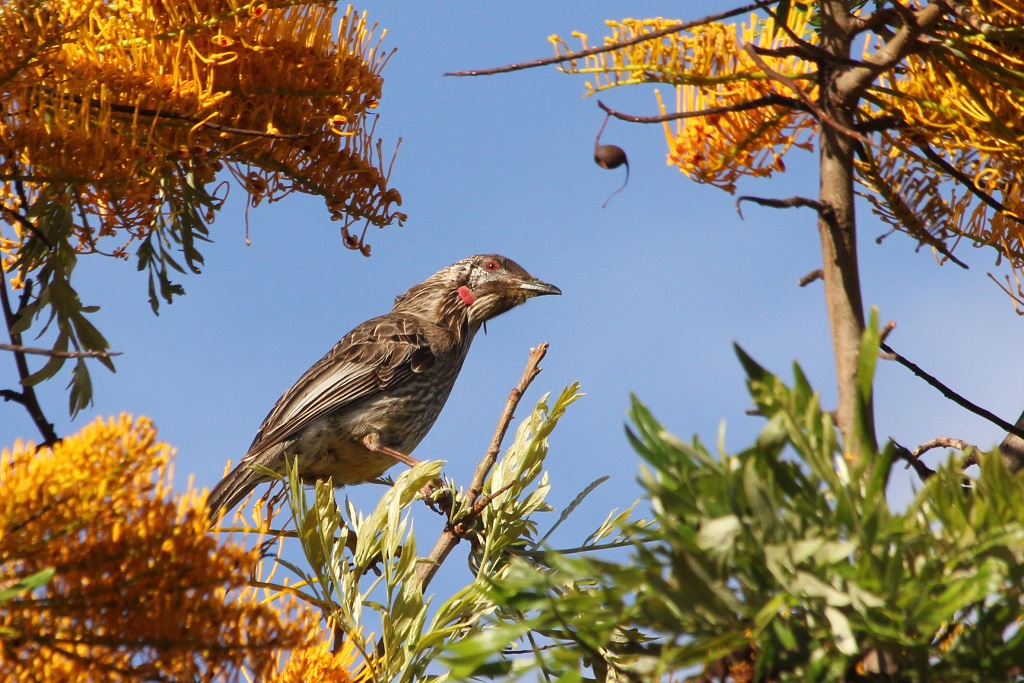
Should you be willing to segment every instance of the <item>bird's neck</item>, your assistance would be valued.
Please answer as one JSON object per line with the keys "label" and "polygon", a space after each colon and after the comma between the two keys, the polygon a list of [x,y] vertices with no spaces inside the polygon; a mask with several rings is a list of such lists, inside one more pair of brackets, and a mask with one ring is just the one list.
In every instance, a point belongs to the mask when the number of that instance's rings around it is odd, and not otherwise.
{"label": "bird's neck", "polygon": [[456,343],[469,343],[483,322],[475,319],[470,313],[471,302],[467,302],[457,289],[433,289],[428,296],[426,291],[418,292],[415,288],[397,301],[394,311],[412,314],[444,329],[452,334]]}

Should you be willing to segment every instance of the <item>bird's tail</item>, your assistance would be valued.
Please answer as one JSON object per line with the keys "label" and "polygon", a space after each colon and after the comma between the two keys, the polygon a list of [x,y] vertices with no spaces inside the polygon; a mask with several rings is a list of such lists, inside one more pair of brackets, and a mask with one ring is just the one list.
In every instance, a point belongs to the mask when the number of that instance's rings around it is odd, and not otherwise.
{"label": "bird's tail", "polygon": [[207,506],[210,511],[210,518],[215,521],[219,519],[222,513],[227,513],[247,496],[256,485],[268,480],[266,476],[258,473],[249,467],[249,462],[243,461],[222,479],[211,491],[208,498]]}

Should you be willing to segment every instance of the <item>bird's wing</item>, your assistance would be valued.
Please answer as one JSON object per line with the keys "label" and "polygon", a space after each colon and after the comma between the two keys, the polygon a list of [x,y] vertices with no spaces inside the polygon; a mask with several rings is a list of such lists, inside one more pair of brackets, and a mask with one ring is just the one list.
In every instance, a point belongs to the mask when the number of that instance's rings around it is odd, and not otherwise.
{"label": "bird's wing", "polygon": [[426,370],[433,364],[435,357],[423,322],[414,316],[393,313],[366,321],[346,335],[320,360],[315,364],[280,398],[259,429],[246,457],[250,459],[267,447],[290,437],[317,419],[378,394],[390,387],[404,382],[414,374]]}

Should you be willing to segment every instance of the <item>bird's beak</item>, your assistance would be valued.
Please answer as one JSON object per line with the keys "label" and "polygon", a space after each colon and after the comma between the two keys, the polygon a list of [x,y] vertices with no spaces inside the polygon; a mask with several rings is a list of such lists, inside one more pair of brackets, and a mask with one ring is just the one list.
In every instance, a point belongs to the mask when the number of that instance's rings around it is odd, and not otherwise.
{"label": "bird's beak", "polygon": [[550,295],[562,295],[561,290],[557,287],[548,283],[535,279],[520,281],[519,288],[527,293],[531,296]]}

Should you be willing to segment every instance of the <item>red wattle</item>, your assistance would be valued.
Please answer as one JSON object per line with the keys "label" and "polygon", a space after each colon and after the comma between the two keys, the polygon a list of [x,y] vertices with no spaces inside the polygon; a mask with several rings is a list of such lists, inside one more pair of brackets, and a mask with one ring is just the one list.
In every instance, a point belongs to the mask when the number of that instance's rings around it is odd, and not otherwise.
{"label": "red wattle", "polygon": [[458,293],[463,302],[468,306],[474,303],[475,297],[473,293],[467,286],[462,286],[458,288]]}

